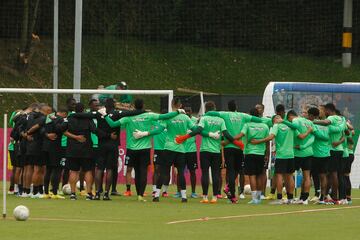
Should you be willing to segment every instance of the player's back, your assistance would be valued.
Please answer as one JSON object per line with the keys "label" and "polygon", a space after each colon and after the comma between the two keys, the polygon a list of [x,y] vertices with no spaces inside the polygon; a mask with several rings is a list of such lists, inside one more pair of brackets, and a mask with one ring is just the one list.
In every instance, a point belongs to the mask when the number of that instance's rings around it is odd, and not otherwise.
{"label": "player's back", "polygon": [[180,114],[170,119],[168,119],[164,121],[167,129],[167,136],[165,145],[165,149],[168,150],[172,151],[185,153],[185,149],[184,144],[179,144],[175,143],[175,138],[180,135],[184,135],[188,133],[188,130],[192,128],[194,124],[187,115],[183,114]]}
{"label": "player's back", "polygon": [[[203,128],[204,131],[209,132],[220,132],[220,133],[227,129],[225,123],[224,119],[220,118],[221,117],[208,116],[204,116],[200,119],[199,126]],[[203,136],[200,151],[205,151],[210,152],[219,153],[221,148],[221,139],[214,139],[210,137],[206,136]]]}

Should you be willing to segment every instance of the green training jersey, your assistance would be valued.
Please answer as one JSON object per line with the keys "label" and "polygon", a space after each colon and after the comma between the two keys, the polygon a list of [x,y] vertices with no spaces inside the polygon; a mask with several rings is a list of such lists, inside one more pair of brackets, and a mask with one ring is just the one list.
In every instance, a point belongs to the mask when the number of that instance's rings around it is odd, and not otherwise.
{"label": "green training jersey", "polygon": [[280,124],[274,124],[273,128],[270,130],[270,134],[273,134],[275,137],[276,157],[278,159],[287,159],[294,158],[294,131],[283,123],[278,123]]}
{"label": "green training jersey", "polygon": [[329,132],[329,127],[327,126],[318,125],[314,125],[313,134],[315,138],[312,146],[313,150],[313,156],[319,158],[329,157],[330,155],[330,151]]}
{"label": "green training jersey", "polygon": [[165,146],[165,150],[168,150],[176,152],[185,153],[185,145],[184,143],[180,144],[175,143],[175,138],[178,136],[187,134],[190,129],[194,127],[194,124],[188,116],[184,114],[180,114],[170,119],[164,121],[166,125],[167,131],[168,129],[167,136]]}
{"label": "green training jersey", "polygon": [[[199,126],[202,127],[205,131],[210,132],[215,132],[219,131],[220,133],[226,130],[227,130],[226,124],[224,119],[219,117],[208,116],[204,116],[200,119]],[[221,139],[214,139],[210,137],[206,136],[203,136],[201,144],[200,151],[202,152],[207,151],[205,152],[220,153],[221,149]]]}
{"label": "green training jersey", "polygon": [[[330,125],[335,127],[343,125],[343,120],[340,116],[334,115],[333,116],[329,116],[327,119],[332,123]],[[330,142],[339,142],[343,135],[343,132],[331,132],[329,136],[330,136]],[[341,144],[334,148],[330,143],[331,150],[336,151],[344,151],[343,145]]]}
{"label": "green training jersey", "polygon": [[[12,128],[16,125],[15,124],[13,120],[16,115],[17,112],[16,111],[12,112],[12,113],[9,120],[9,124]],[[8,145],[8,151],[14,151],[14,147],[15,145],[13,141],[9,141],[11,142]]]}
{"label": "green training jersey", "polygon": [[[252,118],[252,116],[248,114],[240,112],[219,112],[219,115],[225,122],[226,127],[228,131],[231,136],[234,136],[240,133],[245,123],[250,122]],[[231,143],[229,143],[229,144],[224,147],[226,148],[238,148],[237,146]]]}
{"label": "green training jersey", "polygon": [[[354,144],[350,144],[348,141],[348,150],[349,154],[354,154],[354,150],[353,147],[354,149]],[[351,131],[350,130],[350,135],[347,137],[350,138],[353,140],[354,135],[353,135]]]}
{"label": "green training jersey", "polygon": [[250,122],[245,124],[241,132],[245,135],[245,145],[244,154],[246,154],[265,155],[266,148],[266,144],[265,142],[260,144],[252,144],[251,145],[250,140],[255,139],[262,139],[268,136],[269,134],[269,128],[267,124],[263,123],[260,123]]}
{"label": "green training jersey", "polygon": [[[196,143],[196,136],[192,137],[188,139],[184,142],[185,152],[197,152]],[[193,116],[189,117],[195,126],[196,124],[198,120],[199,119]]]}
{"label": "green training jersey", "polygon": [[[154,150],[164,150],[167,136],[167,129],[165,128],[161,133],[153,136],[154,144]],[[165,124],[163,120],[159,120],[158,123],[160,125],[164,127],[165,127]]]}
{"label": "green training jersey", "polygon": [[265,123],[268,127],[269,129],[273,126],[272,119],[268,117],[261,117],[262,123]]}
{"label": "green training jersey", "polygon": [[[61,147],[65,148],[66,146],[67,148],[67,135],[66,137],[64,133],[62,136],[61,143]],[[72,111],[68,112],[67,117],[68,117],[74,113],[75,112]]]}
{"label": "green training jersey", "polygon": [[314,137],[310,134],[305,138],[304,139],[300,139],[299,140],[298,135],[306,133],[308,129],[308,127],[314,128],[314,124],[309,120],[305,118],[301,117],[296,117],[298,118],[293,119],[292,123],[296,126],[297,130],[295,133],[294,145],[297,146],[301,146],[305,145],[308,147],[297,149],[296,147],[294,150],[294,156],[297,157],[306,157],[313,156],[313,149],[311,144],[307,144],[313,139],[310,138]]}
{"label": "green training jersey", "polygon": [[153,124],[154,126],[154,121],[157,121],[159,118],[159,114],[151,113],[146,112],[142,114],[134,116],[128,117],[124,117],[119,120],[120,122],[120,126],[125,128],[126,130],[126,148],[128,149],[135,150],[139,150],[151,148],[151,136],[147,136],[139,139],[135,139],[133,136],[133,132],[136,130],[143,131],[150,131]]}

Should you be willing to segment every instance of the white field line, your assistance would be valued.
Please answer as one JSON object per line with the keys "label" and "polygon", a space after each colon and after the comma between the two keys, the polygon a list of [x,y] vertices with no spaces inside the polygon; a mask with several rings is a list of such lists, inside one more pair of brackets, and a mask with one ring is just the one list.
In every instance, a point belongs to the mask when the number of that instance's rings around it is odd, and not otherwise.
{"label": "white field line", "polygon": [[185,223],[196,222],[212,220],[224,220],[228,219],[245,218],[255,217],[272,216],[276,216],[293,214],[304,213],[309,213],[327,211],[343,210],[347,209],[351,209],[360,208],[360,206],[352,206],[348,207],[341,207],[331,208],[311,209],[306,210],[290,211],[284,212],[264,213],[255,214],[239,215],[230,216],[216,217],[208,217],[193,219],[181,220],[168,222],[165,224],[176,224]]}

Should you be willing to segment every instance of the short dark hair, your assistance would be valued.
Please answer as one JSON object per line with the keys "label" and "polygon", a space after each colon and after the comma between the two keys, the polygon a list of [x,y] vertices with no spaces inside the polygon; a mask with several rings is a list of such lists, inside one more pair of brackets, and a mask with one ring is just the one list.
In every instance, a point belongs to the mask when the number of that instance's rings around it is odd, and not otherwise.
{"label": "short dark hair", "polygon": [[78,103],[76,103],[75,108],[75,112],[77,113],[85,111],[84,110],[84,104],[80,102]]}
{"label": "short dark hair", "polygon": [[331,112],[335,112],[336,108],[334,104],[332,103],[328,103],[325,105],[325,109],[331,111]]}
{"label": "short dark hair", "polygon": [[136,99],[135,99],[134,103],[135,109],[139,110],[143,109],[144,105],[144,103],[143,99],[138,98]]}
{"label": "short dark hair", "polygon": [[66,105],[68,105],[72,102],[74,101],[75,103],[76,101],[74,98],[70,97],[66,99]]}
{"label": "short dark hair", "polygon": [[105,102],[105,108],[109,109],[113,109],[115,105],[115,102],[113,98],[107,98]]}
{"label": "short dark hair", "polygon": [[283,112],[285,112],[285,106],[282,104],[278,104],[275,109],[276,113]]}
{"label": "short dark hair", "polygon": [[88,104],[89,106],[93,103],[99,101],[96,99],[91,99]]}
{"label": "short dark hair", "polygon": [[320,113],[319,109],[315,107],[310,107],[312,108],[309,108],[307,112],[309,113],[307,114],[317,117],[321,114]]}
{"label": "short dark hair", "polygon": [[231,111],[236,111],[237,109],[236,101],[234,100],[230,100],[228,103],[228,110]]}
{"label": "short dark hair", "polygon": [[192,113],[192,109],[191,106],[187,106],[185,107],[184,108],[185,112],[188,113]]}
{"label": "short dark hair", "polygon": [[181,100],[180,97],[174,97],[172,100],[172,104],[173,106],[177,106],[181,104]]}
{"label": "short dark hair", "polygon": [[342,116],[341,112],[339,111],[341,110],[335,109],[335,114],[339,116]]}
{"label": "short dark hair", "polygon": [[290,110],[287,112],[287,116],[298,116],[296,112],[294,110]]}
{"label": "short dark hair", "polygon": [[255,108],[251,108],[249,112],[251,116],[254,116],[259,117],[259,111]]}
{"label": "short dark hair", "polygon": [[216,106],[214,102],[213,101],[209,101],[205,103],[205,112],[212,111],[216,110]]}
{"label": "short dark hair", "polygon": [[58,108],[57,112],[60,112],[67,113],[68,111],[66,107],[65,107],[62,106]]}

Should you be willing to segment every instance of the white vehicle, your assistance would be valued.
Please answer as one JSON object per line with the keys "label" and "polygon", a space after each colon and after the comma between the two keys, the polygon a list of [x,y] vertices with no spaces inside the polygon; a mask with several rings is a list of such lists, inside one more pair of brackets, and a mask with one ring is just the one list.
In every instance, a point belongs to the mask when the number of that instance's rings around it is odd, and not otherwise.
{"label": "white vehicle", "polygon": [[286,111],[293,109],[299,114],[309,107],[323,105],[330,102],[334,103],[343,115],[352,122],[356,132],[354,140],[355,144],[355,148],[354,152],[355,158],[352,168],[351,179],[353,188],[360,186],[360,149],[358,140],[360,129],[360,83],[347,83],[337,84],[323,83],[301,82],[270,82],[265,89],[262,102],[264,104],[265,108],[264,116],[274,116],[276,104],[284,104]]}

